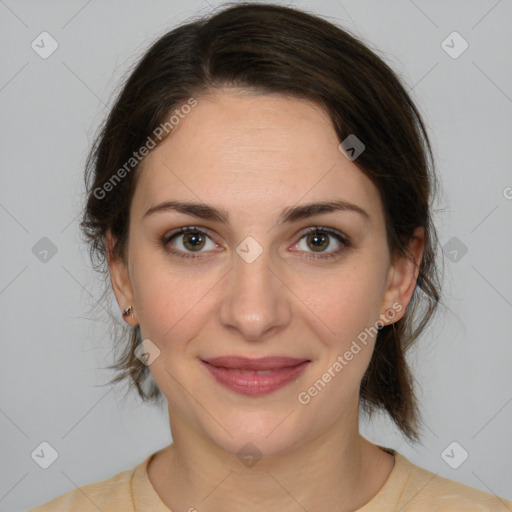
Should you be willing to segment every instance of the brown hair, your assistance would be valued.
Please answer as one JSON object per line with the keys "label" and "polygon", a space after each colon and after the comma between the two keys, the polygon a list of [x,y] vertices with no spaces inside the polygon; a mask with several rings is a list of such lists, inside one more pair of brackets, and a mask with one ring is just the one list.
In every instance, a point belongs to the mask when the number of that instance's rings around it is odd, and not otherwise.
{"label": "brown hair", "polygon": [[[379,190],[385,214],[390,253],[405,255],[414,229],[419,226],[424,227],[425,247],[414,294],[403,318],[379,331],[373,356],[361,384],[360,394],[362,410],[370,414],[375,408],[387,411],[401,431],[411,440],[418,440],[419,410],[405,353],[429,321],[440,299],[439,280],[435,259],[437,241],[430,210],[435,181],[431,146],[420,114],[394,72],[374,52],[347,32],[319,17],[293,8],[268,4],[242,3],[177,27],[158,39],[145,54],[128,77],[91,150],[86,167],[87,200],[81,225],[96,268],[108,274],[104,237],[110,229],[115,239],[114,254],[123,259],[128,233],[129,211],[136,183],[136,161],[132,173],[126,165],[176,107],[204,93],[224,86],[244,88],[263,93],[279,93],[316,102],[328,112],[340,142],[353,133],[367,146],[355,162]],[[130,342],[120,341],[123,352],[111,368],[118,371],[111,384],[127,379],[144,400],[161,401],[162,396],[145,365],[133,353],[141,341],[139,327],[131,327]]]}

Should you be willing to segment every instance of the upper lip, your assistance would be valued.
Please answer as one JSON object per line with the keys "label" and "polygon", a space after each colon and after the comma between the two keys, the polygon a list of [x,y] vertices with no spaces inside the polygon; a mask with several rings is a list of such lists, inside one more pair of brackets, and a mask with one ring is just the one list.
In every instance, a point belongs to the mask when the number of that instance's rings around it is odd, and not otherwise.
{"label": "upper lip", "polygon": [[248,371],[271,370],[277,370],[294,366],[310,360],[306,359],[278,356],[274,356],[259,358],[251,358],[236,356],[223,356],[213,358],[203,359],[203,361],[217,367],[222,367],[232,369],[236,369]]}

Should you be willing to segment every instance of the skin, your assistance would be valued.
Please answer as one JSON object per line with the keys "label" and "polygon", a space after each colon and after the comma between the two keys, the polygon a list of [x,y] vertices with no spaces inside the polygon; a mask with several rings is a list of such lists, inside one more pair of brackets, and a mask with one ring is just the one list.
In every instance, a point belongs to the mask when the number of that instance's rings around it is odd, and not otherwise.
{"label": "skin", "polygon": [[[199,103],[143,162],[131,207],[128,244],[124,260],[113,257],[111,235],[107,237],[112,285],[121,310],[132,304],[134,312],[125,320],[134,325],[140,324],[143,339],[150,339],[161,352],[148,368],[168,402],[173,444],[157,453],[148,466],[149,479],[165,504],[176,512],[194,507],[203,512],[262,510],[353,510],[364,505],[381,489],[393,469],[393,457],[362,437],[358,431],[359,386],[376,342],[374,338],[305,406],[296,399],[324,374],[362,332],[399,304],[402,309],[383,323],[392,323],[402,317],[413,293],[424,244],[420,227],[410,245],[410,258],[393,258],[387,245],[384,215],[378,191],[366,175],[338,149],[339,142],[325,110],[310,102],[280,95],[262,95],[234,89],[222,89],[197,98]],[[311,359],[309,367],[294,381],[273,393],[256,397],[239,394],[218,384],[198,359],[223,355],[263,356],[277,355]],[[284,208],[306,203],[332,200],[345,200],[367,211],[368,218],[352,210],[330,212],[281,225],[276,222]],[[170,210],[143,216],[151,207],[172,200],[206,203],[224,209],[229,214],[229,223],[201,219]],[[319,254],[303,232],[314,225],[340,231],[352,241],[347,247],[331,236],[323,254],[342,249],[333,259],[307,259]],[[165,246],[161,240],[175,229],[192,225],[209,235],[196,260],[170,255],[168,248],[194,255],[189,236],[179,235]],[[260,256],[248,264],[235,250],[250,235],[263,248]],[[248,442],[252,442],[263,456],[252,468],[241,463],[236,454]]]}

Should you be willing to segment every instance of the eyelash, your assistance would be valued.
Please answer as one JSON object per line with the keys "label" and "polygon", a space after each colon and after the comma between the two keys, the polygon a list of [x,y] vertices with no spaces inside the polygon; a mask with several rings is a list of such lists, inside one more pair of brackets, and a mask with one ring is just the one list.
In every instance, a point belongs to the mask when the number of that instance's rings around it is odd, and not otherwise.
{"label": "eyelash", "polygon": [[[341,253],[347,248],[352,247],[349,238],[336,230],[330,228],[326,228],[318,226],[314,226],[302,233],[298,243],[303,239],[312,234],[319,233],[327,234],[333,236],[336,240],[342,244],[342,247],[332,252],[314,254],[316,253],[310,253],[304,258],[314,260],[325,260],[337,257]],[[176,250],[169,244],[171,240],[180,235],[190,233],[199,233],[206,236],[211,239],[204,231],[194,226],[186,226],[188,227],[183,227],[165,236],[161,239],[161,243],[166,250],[175,256],[185,259],[193,259],[202,258],[201,254],[186,253],[180,250]]]}

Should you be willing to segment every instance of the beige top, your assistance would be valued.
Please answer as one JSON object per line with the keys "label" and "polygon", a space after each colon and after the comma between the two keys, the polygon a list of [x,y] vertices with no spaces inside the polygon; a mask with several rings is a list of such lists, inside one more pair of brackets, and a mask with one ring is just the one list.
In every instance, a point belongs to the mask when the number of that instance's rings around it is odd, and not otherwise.
{"label": "beige top", "polygon": [[[512,512],[512,502],[437,475],[413,464],[402,455],[391,449],[383,448],[395,456],[395,465],[381,490],[357,512],[433,512],[481,511]],[[147,473],[148,463],[155,454],[153,453],[133,469],[123,471],[108,479],[86,485],[62,495],[47,503],[33,509],[27,512],[68,512],[72,511],[91,512],[172,512],[163,502],[153,487]]]}

